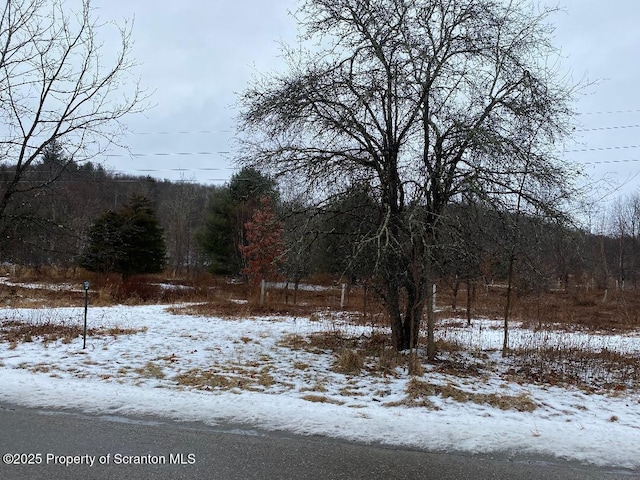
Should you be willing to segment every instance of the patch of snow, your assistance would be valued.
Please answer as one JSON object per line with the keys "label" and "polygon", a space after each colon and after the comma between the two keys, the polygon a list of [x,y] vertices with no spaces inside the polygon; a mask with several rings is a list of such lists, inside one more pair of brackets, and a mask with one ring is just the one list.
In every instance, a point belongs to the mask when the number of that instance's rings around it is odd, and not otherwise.
{"label": "patch of snow", "polygon": [[[333,332],[356,336],[377,332],[372,326],[358,326],[339,319],[274,318],[226,319],[170,314],[163,305],[89,308],[89,327],[106,329],[113,327],[132,329],[135,333],[114,336],[105,333],[87,338],[87,350],[82,350],[82,338],[44,343],[39,340],[15,343],[0,342],[0,400],[35,407],[77,408],[90,412],[124,415],[158,415],[186,421],[200,421],[211,424],[239,423],[309,435],[324,435],[345,439],[441,451],[497,452],[550,455],[600,465],[639,468],[640,402],[637,396],[623,392],[618,395],[588,394],[578,389],[511,382],[488,370],[479,376],[453,376],[429,367],[419,381],[435,385],[452,386],[463,392],[527,397],[539,407],[532,411],[503,410],[484,403],[462,402],[440,396],[428,397],[435,408],[407,406],[407,387],[412,378],[401,367],[386,376],[380,374],[344,375],[332,370],[335,353],[291,348],[292,343],[315,333]],[[493,322],[484,319],[471,327],[453,326],[438,329],[438,337],[485,352],[485,362],[498,362],[501,333]],[[626,352],[640,352],[639,335],[591,335],[575,332],[541,332],[545,341],[562,342]],[[46,319],[53,322],[83,324],[83,308],[0,309],[0,318],[37,323]],[[224,388],[199,389],[179,379],[196,372],[222,376],[231,383]],[[537,333],[514,325],[511,338],[514,344],[527,345]]]}

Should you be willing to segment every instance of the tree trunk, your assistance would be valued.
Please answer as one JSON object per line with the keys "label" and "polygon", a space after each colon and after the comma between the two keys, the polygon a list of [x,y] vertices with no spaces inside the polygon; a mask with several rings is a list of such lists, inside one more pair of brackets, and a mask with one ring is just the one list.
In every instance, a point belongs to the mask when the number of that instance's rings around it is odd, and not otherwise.
{"label": "tree trunk", "polygon": [[390,319],[390,323],[392,331],[392,344],[396,350],[402,351],[416,348],[418,344],[422,319],[424,312],[425,304],[428,298],[426,282],[415,283],[410,279],[405,278],[401,287],[392,280],[385,286],[385,306]]}
{"label": "tree trunk", "polygon": [[515,255],[512,253],[509,260],[508,275],[508,282],[506,296],[506,300],[504,314],[504,327],[503,338],[502,357],[506,357],[508,353],[508,321],[509,317],[511,300],[512,290],[512,284],[513,274],[515,259]]}
{"label": "tree trunk", "polygon": [[422,317],[424,312],[425,296],[424,287],[421,285],[415,285],[412,283],[406,286],[407,296],[404,319],[403,326],[407,343],[404,348],[413,349],[417,347],[418,343]]}
{"label": "tree trunk", "polygon": [[[467,325],[470,326],[471,324],[471,310],[472,300],[473,294],[470,280],[466,280],[466,288],[467,292],[466,307]],[[474,288],[475,290],[475,285]]]}
{"label": "tree trunk", "polygon": [[435,328],[434,296],[433,282],[428,282],[427,303],[427,356],[430,361],[434,361],[437,353],[434,336]]}
{"label": "tree trunk", "polygon": [[452,310],[455,312],[457,308],[457,301],[458,293],[460,285],[460,282],[457,276],[456,277],[452,286]]}
{"label": "tree trunk", "polygon": [[390,284],[387,288],[386,296],[385,300],[388,313],[390,317],[390,322],[392,333],[392,343],[395,349],[398,351],[406,350],[409,346],[408,337],[405,333],[400,307],[399,290]]}
{"label": "tree trunk", "polygon": [[287,278],[284,289],[285,291],[285,304],[288,305],[289,301],[289,281]]}
{"label": "tree trunk", "polygon": [[363,301],[363,319],[366,324],[367,318],[368,298],[368,283],[365,279],[363,289],[364,290],[363,295],[364,296]]}
{"label": "tree trunk", "polygon": [[294,291],[293,304],[296,305],[297,305],[297,299],[299,284],[300,280],[297,276],[294,283]]}

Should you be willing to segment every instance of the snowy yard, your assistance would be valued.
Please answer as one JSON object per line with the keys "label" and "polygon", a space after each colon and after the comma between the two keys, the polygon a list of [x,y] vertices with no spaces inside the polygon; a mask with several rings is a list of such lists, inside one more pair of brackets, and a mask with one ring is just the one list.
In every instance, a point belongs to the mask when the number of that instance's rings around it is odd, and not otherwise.
{"label": "snowy yard", "polygon": [[[445,353],[449,361],[425,366],[422,376],[409,376],[405,362],[381,367],[381,358],[366,357],[360,373],[344,374],[336,366],[337,352],[326,349],[320,339],[343,338],[368,339],[383,332],[373,326],[357,326],[338,316],[310,318],[279,317],[236,319],[222,319],[171,313],[165,305],[93,308],[89,309],[89,325],[93,330],[83,351],[81,337],[50,340],[36,337],[23,341],[0,340],[0,400],[24,405],[69,408],[113,414],[157,415],[212,424],[227,422],[248,424],[263,428],[440,451],[495,452],[550,455],[600,465],[640,468],[640,387],[632,384],[616,389],[581,388],[563,383],[532,383],[515,374],[518,365],[500,358],[501,334],[497,321],[477,320],[471,328],[452,320],[437,329],[442,345],[465,347],[462,351]],[[556,331],[536,332],[522,328],[513,329],[510,346],[563,345],[635,355],[640,351],[640,338],[636,333],[619,336]],[[76,326],[82,323],[83,310],[79,308],[51,309],[2,309],[0,319],[6,332],[10,325],[51,323]],[[595,384],[607,381],[605,373],[591,372]],[[461,369],[446,368],[457,361],[466,365]]]}

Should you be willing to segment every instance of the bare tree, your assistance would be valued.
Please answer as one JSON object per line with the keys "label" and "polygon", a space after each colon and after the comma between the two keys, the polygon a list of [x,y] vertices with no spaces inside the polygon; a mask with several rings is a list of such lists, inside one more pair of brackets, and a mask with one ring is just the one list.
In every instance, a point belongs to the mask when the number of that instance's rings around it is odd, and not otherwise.
{"label": "bare tree", "polygon": [[628,196],[618,197],[614,201],[608,208],[608,229],[609,235],[615,239],[617,244],[616,258],[617,276],[616,282],[618,289],[624,290],[627,280],[631,277],[635,282],[636,264],[635,266],[636,259],[634,254],[637,250],[637,239],[639,231],[640,219],[640,195],[633,194]]}
{"label": "bare tree", "polygon": [[[131,41],[130,25],[119,26],[99,23],[88,0],[76,0],[77,10],[72,11],[68,0],[6,0],[0,11],[0,160],[5,170],[0,188],[0,221],[6,226],[11,224],[10,206],[23,194],[31,195],[55,182],[70,163],[93,157],[101,152],[125,130],[121,120],[125,115],[144,109],[147,98],[135,79],[129,79],[133,65],[130,59]],[[38,175],[30,175],[33,166],[47,147],[54,144],[64,149],[66,161],[54,167],[45,175],[42,168]],[[101,40],[98,33],[105,33],[105,38],[116,33],[117,48]]]}
{"label": "bare tree", "polygon": [[[379,210],[377,233],[364,241],[376,245],[375,261],[383,299],[391,321],[393,343],[398,350],[416,347],[424,308],[431,308],[430,294],[435,272],[433,256],[438,242],[438,227],[441,214],[450,202],[471,191],[479,197],[518,196],[521,176],[529,162],[527,187],[519,196],[525,203],[560,202],[544,194],[552,187],[561,198],[567,193],[568,171],[550,152],[548,146],[567,135],[572,112],[569,107],[574,90],[560,77],[553,63],[558,53],[551,43],[552,29],[547,22],[553,10],[537,10],[529,1],[457,0],[305,0],[297,13],[304,40],[317,41],[308,49],[298,47],[283,50],[290,70],[259,79],[242,95],[240,124],[246,146],[241,161],[281,176],[297,176],[318,194],[328,194],[353,183],[369,184],[376,197]],[[434,316],[427,310],[428,357],[435,357]]]}

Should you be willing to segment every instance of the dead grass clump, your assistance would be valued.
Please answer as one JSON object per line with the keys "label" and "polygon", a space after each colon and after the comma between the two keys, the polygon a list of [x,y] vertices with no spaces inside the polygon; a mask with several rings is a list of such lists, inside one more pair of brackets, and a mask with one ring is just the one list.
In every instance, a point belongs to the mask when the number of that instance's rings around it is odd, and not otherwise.
{"label": "dead grass clump", "polygon": [[232,387],[232,382],[228,377],[219,374],[210,370],[193,369],[178,375],[173,379],[180,385],[194,387],[205,390],[220,389],[228,389]]}
{"label": "dead grass clump", "polygon": [[338,405],[342,405],[346,402],[334,399],[333,399],[323,395],[308,394],[301,397],[303,399],[310,402],[319,403],[326,403]]}
{"label": "dead grass clump", "polygon": [[423,407],[431,409],[437,409],[434,403],[428,398],[435,395],[434,385],[430,383],[418,380],[414,377],[408,382],[406,390],[407,395],[404,399],[392,402],[385,403],[384,406],[391,407],[398,406],[419,407]]}
{"label": "dead grass clump", "polygon": [[344,336],[339,332],[324,332],[314,333],[309,336],[308,346],[310,350],[331,351],[338,351],[347,348],[356,348],[358,343],[357,339]]}
{"label": "dead grass clump", "polygon": [[402,364],[403,360],[398,352],[391,348],[389,348],[381,351],[377,357],[376,371],[384,376],[389,375],[395,375],[396,368]]}
{"label": "dead grass clump", "polygon": [[289,334],[285,335],[282,339],[277,342],[277,345],[295,350],[300,350],[308,346],[308,342],[305,338],[298,334],[292,333],[294,334]]}
{"label": "dead grass clump", "polygon": [[52,366],[51,365],[41,364],[37,364],[32,366],[31,367],[30,365],[29,370],[34,373],[48,373],[52,370]]}
{"label": "dead grass clump", "polygon": [[358,340],[354,338],[349,338],[344,336],[339,332],[321,332],[317,333],[313,333],[306,338],[298,334],[287,334],[277,343],[278,345],[296,350],[305,350],[314,353],[323,353],[329,351],[337,352],[346,348],[356,348],[358,344]]}
{"label": "dead grass clump", "polygon": [[299,392],[306,392],[310,391],[315,392],[327,392],[328,390],[326,386],[324,384],[320,383],[316,383],[313,385],[308,387],[304,387],[300,388]]}
{"label": "dead grass clump", "polygon": [[359,375],[364,367],[364,357],[362,353],[357,350],[348,349],[341,352],[335,360],[332,370],[347,375]]}
{"label": "dead grass clump", "polygon": [[121,335],[129,335],[146,332],[148,329],[147,327],[143,327],[138,329],[134,328],[124,328],[115,326],[117,327],[111,327],[104,329],[99,329],[95,330],[97,335],[98,334],[106,335],[115,337]]}
{"label": "dead grass clump", "polygon": [[483,375],[482,364],[472,363],[460,356],[453,355],[449,358],[441,361],[438,363],[436,371],[439,373],[447,374],[459,377],[477,377]]}
{"label": "dead grass clump", "polygon": [[537,408],[537,404],[527,395],[523,393],[515,396],[507,395],[500,395],[493,393],[491,394],[475,394],[471,399],[474,403],[487,404],[502,410],[508,410],[513,409],[522,412],[532,412]]}
{"label": "dead grass clump", "polygon": [[162,379],[166,376],[164,372],[162,367],[150,361],[141,367],[134,369],[134,372],[142,377],[147,378],[151,378]]}
{"label": "dead grass clump", "polygon": [[172,307],[169,311],[175,314],[203,316],[225,318],[251,317],[251,312],[249,306],[245,303],[223,298],[216,297],[204,303],[179,307]]}
{"label": "dead grass clump", "polygon": [[263,371],[258,375],[257,380],[257,384],[265,388],[268,388],[275,384],[275,380],[273,376],[265,371]]}
{"label": "dead grass clump", "polygon": [[461,345],[456,342],[449,341],[444,339],[439,339],[435,341],[436,347],[437,352],[451,353],[455,353],[459,352],[464,349]]}
{"label": "dead grass clump", "polygon": [[438,385],[412,378],[407,385],[407,399],[410,404],[423,406],[424,402],[431,403],[428,397],[439,396],[445,399],[451,399],[460,403],[465,403],[470,402],[478,404],[487,404],[502,410],[507,410],[514,409],[521,412],[532,412],[537,408],[537,404],[526,394],[521,394],[513,396],[509,395],[487,394],[464,391],[450,383],[445,385]]}
{"label": "dead grass clump", "polygon": [[359,338],[359,348],[368,355],[373,356],[377,356],[390,349],[391,348],[391,340],[390,335],[377,332],[373,332],[371,335]]}
{"label": "dead grass clump", "polygon": [[408,357],[407,362],[409,375],[421,377],[420,376],[424,375],[424,368],[420,359],[416,353],[411,353]]}

